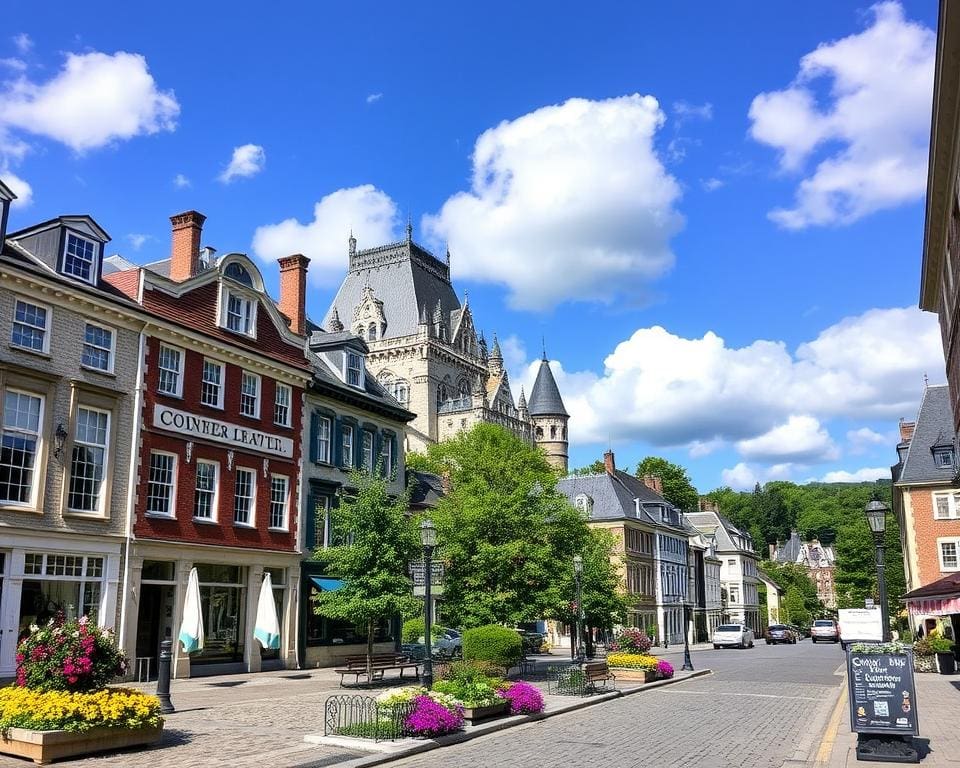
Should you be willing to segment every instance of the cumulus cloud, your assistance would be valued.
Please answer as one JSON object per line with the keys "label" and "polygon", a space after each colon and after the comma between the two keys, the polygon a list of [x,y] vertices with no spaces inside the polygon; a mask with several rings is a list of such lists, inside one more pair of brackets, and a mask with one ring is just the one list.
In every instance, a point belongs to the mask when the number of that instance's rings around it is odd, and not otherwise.
{"label": "cumulus cloud", "polygon": [[755,460],[805,463],[829,461],[836,459],[840,453],[829,434],[815,417],[791,415],[786,422],[778,425],[761,435],[736,442],[736,447],[740,454],[746,458]]}
{"label": "cumulus cloud", "polygon": [[372,104],[378,101],[383,98],[383,93],[378,92],[376,93],[372,93],[366,96],[366,104]]}
{"label": "cumulus cloud", "polygon": [[3,181],[17,197],[12,203],[13,208],[24,208],[28,206],[32,203],[33,195],[33,191],[31,186],[28,182],[7,169],[8,170],[0,170],[0,177]]}
{"label": "cumulus cloud", "polygon": [[848,431],[846,435],[850,448],[850,453],[855,454],[862,454],[874,447],[885,445],[891,446],[895,445],[895,439],[881,434],[867,427],[863,427],[858,429]]}
{"label": "cumulus cloud", "polygon": [[132,234],[128,234],[126,237],[134,251],[139,251],[148,240],[152,239],[150,235],[144,234],[134,233]]}
{"label": "cumulus cloud", "polygon": [[230,162],[218,178],[222,182],[227,184],[238,178],[250,178],[263,170],[266,159],[265,152],[262,146],[249,143],[234,148]]}
{"label": "cumulus cloud", "polygon": [[174,177],[173,182],[174,186],[178,188],[188,188],[192,186],[190,179],[182,173],[179,173]]}
{"label": "cumulus cloud", "polygon": [[710,192],[714,191],[724,186],[725,182],[717,177],[712,177],[705,179],[701,179],[701,186],[705,191]]}
{"label": "cumulus cloud", "polygon": [[27,66],[26,62],[21,59],[13,57],[8,58],[0,58],[0,66],[20,72],[26,70]]}
{"label": "cumulus cloud", "polygon": [[789,480],[794,469],[793,465],[789,463],[779,464],[768,466],[758,466],[740,462],[731,468],[723,469],[721,473],[722,484],[737,490],[752,490],[758,482],[761,485],[773,480]]}
{"label": "cumulus cloud", "polygon": [[21,32],[11,38],[19,53],[24,54],[28,53],[33,48],[33,42],[30,36],[26,32]]}
{"label": "cumulus cloud", "polygon": [[144,56],[120,51],[112,55],[97,52],[82,54],[68,54],[63,67],[53,78],[44,82],[34,82],[23,76],[0,85],[0,136],[18,131],[55,140],[80,153],[140,135],[174,130],[180,107],[172,91],[161,91],[149,71]]}
{"label": "cumulus cloud", "polygon": [[[882,2],[872,6],[873,22],[865,31],[822,45],[802,58],[798,75],[786,89],[756,95],[749,110],[751,137],[780,151],[780,166],[785,172],[798,171],[821,149],[815,169],[800,182],[793,207],[772,210],[769,218],[788,229],[851,223],[871,213],[921,198],[925,191],[927,154],[936,36],[932,29],[905,19],[903,8],[898,2]],[[820,101],[815,90],[829,84],[829,97]]]}
{"label": "cumulus cloud", "polygon": [[515,308],[543,310],[565,301],[642,301],[648,296],[650,284],[670,269],[674,260],[669,241],[683,224],[676,207],[681,186],[666,171],[654,148],[654,138],[665,118],[655,98],[636,94],[602,101],[572,99],[560,105],[545,107],[485,131],[474,147],[471,190],[451,196],[436,215],[424,217],[424,228],[434,242],[448,241],[459,277],[502,284],[508,288],[508,302]]}
{"label": "cumulus cloud", "polygon": [[252,247],[255,254],[263,260],[272,260],[295,253],[302,253],[311,259],[309,274],[312,281],[324,286],[337,285],[342,278],[347,264],[347,240],[351,230],[357,239],[359,248],[376,246],[397,239],[399,224],[396,205],[387,195],[370,184],[332,192],[315,204],[312,221],[302,223],[293,217],[278,223],[258,227],[255,232]]}
{"label": "cumulus cloud", "polygon": [[862,468],[853,472],[840,470],[827,472],[820,480],[820,482],[832,483],[835,482],[848,482],[852,483],[863,482],[869,482],[881,479],[890,479],[891,475],[889,467],[880,467],[878,468]]}

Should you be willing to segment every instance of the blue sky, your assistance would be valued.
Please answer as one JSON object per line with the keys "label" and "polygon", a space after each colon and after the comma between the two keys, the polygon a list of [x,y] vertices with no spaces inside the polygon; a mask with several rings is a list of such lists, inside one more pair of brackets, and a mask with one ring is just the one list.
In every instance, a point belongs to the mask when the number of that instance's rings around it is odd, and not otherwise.
{"label": "blue sky", "polygon": [[449,241],[456,287],[468,292],[478,325],[505,347],[515,389],[531,380],[543,336],[571,413],[571,466],[585,465],[611,445],[625,468],[652,452],[686,465],[699,490],[771,479],[872,478],[893,462],[897,419],[914,417],[927,374],[932,384],[945,379],[936,319],[916,310],[936,20],[935,1],[877,4],[839,2],[698,4],[544,3],[290,4],[234,3],[228,15],[199,4],[166,3],[155,11],[117,3],[90,2],[82,16],[15,0],[6,4],[0,50],[0,175],[22,193],[12,229],[64,213],[90,212],[113,237],[112,249],[142,263],[167,255],[170,214],[193,208],[207,214],[204,243],[263,258],[268,283],[276,286],[276,257],[299,250],[312,257],[310,314],[321,317],[346,264],[346,242],[351,227],[363,248],[400,235],[409,216],[418,240],[440,251]]}

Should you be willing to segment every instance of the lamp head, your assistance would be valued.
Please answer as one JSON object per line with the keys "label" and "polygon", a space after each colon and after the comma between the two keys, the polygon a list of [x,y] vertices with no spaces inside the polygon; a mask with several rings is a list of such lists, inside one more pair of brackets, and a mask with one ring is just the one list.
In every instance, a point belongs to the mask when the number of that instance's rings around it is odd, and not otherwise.
{"label": "lamp head", "polygon": [[420,529],[420,538],[421,544],[425,547],[434,547],[436,544],[436,529],[432,521],[428,519],[421,520]]}
{"label": "lamp head", "polygon": [[579,574],[582,573],[583,567],[583,561],[581,555],[574,555],[573,561],[574,569],[575,573]]}
{"label": "lamp head", "polygon": [[871,501],[866,505],[865,510],[866,517],[871,530],[876,535],[881,535],[885,532],[886,520],[886,516],[889,509],[882,501],[876,499]]}

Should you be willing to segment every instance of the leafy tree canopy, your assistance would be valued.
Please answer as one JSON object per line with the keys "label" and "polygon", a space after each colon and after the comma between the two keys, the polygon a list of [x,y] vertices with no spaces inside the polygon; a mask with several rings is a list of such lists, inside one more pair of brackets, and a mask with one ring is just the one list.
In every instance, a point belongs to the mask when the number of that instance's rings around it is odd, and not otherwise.
{"label": "leafy tree canopy", "polygon": [[657,475],[661,478],[663,490],[663,496],[672,504],[682,511],[694,511],[698,508],[699,494],[692,484],[685,468],[660,457],[648,456],[637,465],[636,476],[641,478],[645,475]]}
{"label": "leafy tree canopy", "polygon": [[572,470],[571,474],[579,476],[601,474],[606,471],[605,465],[602,460],[596,460],[588,466]]}

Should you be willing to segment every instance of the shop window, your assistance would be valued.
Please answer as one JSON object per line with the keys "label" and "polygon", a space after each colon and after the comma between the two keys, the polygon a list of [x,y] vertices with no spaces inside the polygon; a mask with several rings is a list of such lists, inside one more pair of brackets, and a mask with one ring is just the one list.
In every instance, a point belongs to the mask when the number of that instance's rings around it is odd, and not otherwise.
{"label": "shop window", "polygon": [[[366,644],[367,640],[366,626],[356,626],[353,622],[331,619],[317,615],[313,609],[313,596],[319,593],[315,589],[311,589],[311,599],[308,607],[306,620],[307,626],[307,645],[315,646],[322,645],[331,645]],[[393,639],[392,622],[386,619],[381,619],[375,627],[374,642],[388,642]]]}
{"label": "shop window", "polygon": [[24,579],[22,589],[19,628],[22,634],[32,624],[42,624],[61,612],[69,620],[85,615],[96,622],[99,615],[104,573],[104,557],[78,554],[44,553],[27,553],[25,555]]}
{"label": "shop window", "polygon": [[198,653],[191,655],[191,664],[201,664],[242,662],[244,650],[246,588],[244,582],[246,571],[244,567],[218,564],[197,564],[197,569],[200,588],[201,607],[206,635],[204,648]]}

